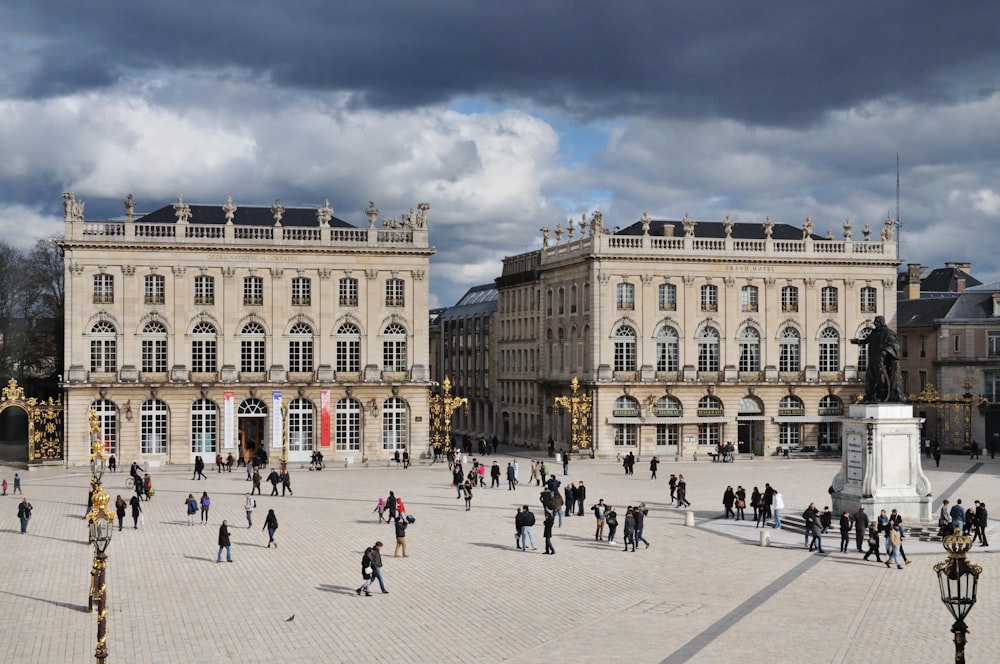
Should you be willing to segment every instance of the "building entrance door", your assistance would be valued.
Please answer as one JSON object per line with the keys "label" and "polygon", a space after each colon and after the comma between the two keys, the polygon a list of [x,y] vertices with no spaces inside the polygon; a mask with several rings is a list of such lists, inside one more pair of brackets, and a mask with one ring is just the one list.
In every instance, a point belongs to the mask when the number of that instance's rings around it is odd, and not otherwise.
{"label": "building entrance door", "polygon": [[266,418],[258,416],[240,416],[239,421],[239,436],[240,448],[239,452],[246,463],[260,457],[260,450],[266,450],[265,431]]}

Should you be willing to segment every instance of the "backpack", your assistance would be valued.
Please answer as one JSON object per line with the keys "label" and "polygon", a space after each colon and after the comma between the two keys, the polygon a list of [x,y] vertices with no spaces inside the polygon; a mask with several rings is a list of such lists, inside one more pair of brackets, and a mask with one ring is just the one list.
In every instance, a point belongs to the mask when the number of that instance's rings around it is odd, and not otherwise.
{"label": "backpack", "polygon": [[607,515],[606,522],[608,526],[617,526],[617,520],[616,513],[613,512]]}

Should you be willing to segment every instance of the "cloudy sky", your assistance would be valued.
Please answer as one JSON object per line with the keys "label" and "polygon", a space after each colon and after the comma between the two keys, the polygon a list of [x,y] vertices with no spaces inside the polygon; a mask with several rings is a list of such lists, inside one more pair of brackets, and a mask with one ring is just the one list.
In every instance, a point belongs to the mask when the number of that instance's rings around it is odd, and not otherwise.
{"label": "cloudy sky", "polygon": [[0,233],[16,247],[62,231],[62,190],[74,191],[92,219],[119,217],[127,192],[148,212],[183,195],[189,203],[222,204],[229,194],[242,205],[318,206],[328,197],[337,216],[361,226],[369,198],[388,216],[398,216],[421,201],[431,202],[432,304],[451,305],[468,287],[497,277],[502,257],[540,246],[539,229],[600,209],[608,226],[626,226],[648,211],[655,218],[764,220],[800,225],[808,214],[822,235],[850,217],[858,229],[896,214],[896,154],[900,167],[901,258],[935,267],[949,260],[972,262],[974,275],[985,282],[1000,279],[997,233],[1000,209],[1000,6],[995,3],[881,2],[662,2],[403,0],[283,0],[173,0],[169,2],[36,0],[0,3]]}

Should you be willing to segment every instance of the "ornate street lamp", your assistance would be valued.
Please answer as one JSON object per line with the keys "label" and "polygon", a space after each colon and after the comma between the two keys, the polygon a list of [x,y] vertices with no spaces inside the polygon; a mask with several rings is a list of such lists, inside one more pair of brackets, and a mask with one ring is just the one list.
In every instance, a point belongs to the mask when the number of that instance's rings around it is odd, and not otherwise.
{"label": "ornate street lamp", "polygon": [[96,603],[98,624],[97,643],[95,654],[96,661],[104,664],[108,655],[106,640],[106,623],[107,607],[106,584],[107,548],[112,538],[114,515],[108,507],[110,497],[103,489],[101,481],[107,466],[107,456],[104,452],[99,419],[95,410],[91,409],[89,418],[91,447],[90,468],[92,473],[91,484],[91,510],[87,515],[89,530],[89,540],[94,546],[95,556],[91,574],[91,590],[89,600],[89,608],[92,612]]}
{"label": "ornate street lamp", "polygon": [[966,555],[972,544],[972,538],[961,534],[960,529],[956,528],[954,534],[944,537],[942,544],[948,554],[948,559],[935,565],[934,569],[938,577],[942,601],[955,619],[952,629],[954,636],[956,653],[955,658],[956,664],[965,664],[965,648],[967,627],[964,621],[977,599],[978,578],[982,571],[981,567],[968,561]]}

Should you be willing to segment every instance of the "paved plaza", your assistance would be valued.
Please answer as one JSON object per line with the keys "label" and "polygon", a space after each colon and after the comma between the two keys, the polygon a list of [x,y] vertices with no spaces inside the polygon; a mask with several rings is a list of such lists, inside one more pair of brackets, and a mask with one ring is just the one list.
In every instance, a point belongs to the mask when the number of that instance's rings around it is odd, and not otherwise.
{"label": "paved plaza", "polygon": [[[772,546],[762,547],[752,521],[724,521],[721,495],[727,484],[762,487],[768,481],[784,494],[787,514],[799,514],[811,500],[822,508],[839,461],[758,459],[730,464],[664,461],[652,482],[644,458],[629,478],[613,460],[575,460],[563,482],[583,480],[588,488],[587,507],[602,497],[617,508],[622,523],[626,506],[643,500],[651,510],[644,529],[651,546],[632,553],[595,540],[592,513],[566,519],[553,538],[556,556],[544,556],[538,488],[527,484],[528,460],[520,456],[520,487],[476,490],[470,512],[456,496],[446,464],[397,467],[331,465],[319,473],[292,466],[293,497],[271,497],[266,481],[249,530],[244,515],[245,470],[218,475],[210,465],[207,480],[192,481],[189,467],[152,469],[156,496],[144,504],[145,524],[116,533],[108,551],[108,643],[111,662],[631,662],[785,662],[878,663],[954,661],[949,614],[941,603],[933,565],[946,557],[940,543],[904,542],[913,563],[901,571],[863,560],[859,553],[840,554],[837,532],[824,537],[825,556],[806,552],[801,533],[768,529]],[[20,535],[15,507],[21,496],[2,498],[5,577],[0,592],[0,658],[10,662],[91,662],[97,619],[86,608],[92,552],[84,518],[89,470],[48,468],[21,472],[24,494],[35,507],[28,534]],[[999,530],[992,548],[973,547],[969,557],[984,567],[977,604],[970,614],[969,662],[1000,661]],[[1000,461],[945,457],[940,468],[925,468],[935,494],[934,513],[944,497],[983,500],[1000,516]],[[408,558],[393,558],[394,533],[372,513],[378,497],[393,489],[417,520],[407,531]],[[389,593],[358,597],[361,552],[377,540],[383,540],[384,575]],[[534,530],[538,551],[515,550],[513,516],[518,504],[528,504],[539,517]],[[668,505],[668,476],[684,473],[696,526],[684,526],[684,512]],[[184,499],[206,490],[212,499],[209,525],[187,526]],[[226,518],[232,527],[234,564],[216,564],[218,526]],[[279,549],[267,549],[263,521],[269,507],[277,512]],[[128,499],[125,471],[106,475],[105,490]],[[501,468],[518,453],[497,455]],[[12,482],[14,470],[2,467],[2,475]]]}

